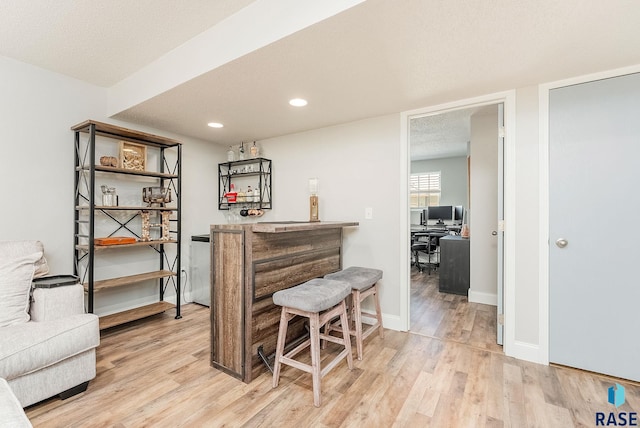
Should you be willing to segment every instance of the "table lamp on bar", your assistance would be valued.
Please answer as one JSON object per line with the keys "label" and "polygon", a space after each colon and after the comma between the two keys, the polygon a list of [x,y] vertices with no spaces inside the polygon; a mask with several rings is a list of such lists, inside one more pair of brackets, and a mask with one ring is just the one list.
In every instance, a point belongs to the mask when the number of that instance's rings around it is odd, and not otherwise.
{"label": "table lamp on bar", "polygon": [[318,189],[318,178],[309,178],[310,206],[310,222],[316,222],[320,221],[319,218],[319,214],[318,195],[317,197]]}

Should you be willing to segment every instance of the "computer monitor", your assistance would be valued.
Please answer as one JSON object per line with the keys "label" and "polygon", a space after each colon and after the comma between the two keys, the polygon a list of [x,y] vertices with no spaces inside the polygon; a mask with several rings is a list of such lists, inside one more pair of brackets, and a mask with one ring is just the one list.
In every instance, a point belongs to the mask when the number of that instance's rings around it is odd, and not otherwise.
{"label": "computer monitor", "polygon": [[453,206],[429,206],[428,209],[428,220],[453,220]]}
{"label": "computer monitor", "polygon": [[454,220],[461,223],[463,219],[464,211],[464,207],[461,205],[454,207]]}

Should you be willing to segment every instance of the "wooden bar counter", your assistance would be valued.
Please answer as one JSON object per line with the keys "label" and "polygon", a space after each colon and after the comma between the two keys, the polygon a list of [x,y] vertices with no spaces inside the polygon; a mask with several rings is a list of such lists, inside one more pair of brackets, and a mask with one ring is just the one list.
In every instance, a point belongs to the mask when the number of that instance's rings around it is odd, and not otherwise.
{"label": "wooden bar counter", "polygon": [[[272,303],[273,292],[294,286],[314,278],[342,269],[342,227],[358,226],[358,222],[265,222],[267,223],[211,225],[211,365],[248,383],[266,369],[257,351],[261,346],[264,355],[271,355],[275,350],[280,313],[280,308]],[[290,325],[287,341],[291,341],[305,333],[303,323],[294,321]]]}

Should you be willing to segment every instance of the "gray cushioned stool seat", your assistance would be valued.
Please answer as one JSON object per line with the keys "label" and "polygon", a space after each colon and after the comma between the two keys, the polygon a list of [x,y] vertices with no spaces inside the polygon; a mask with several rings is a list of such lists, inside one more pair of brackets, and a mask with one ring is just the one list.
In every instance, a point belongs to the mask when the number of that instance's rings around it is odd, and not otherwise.
{"label": "gray cushioned stool seat", "polygon": [[275,305],[290,307],[309,312],[320,312],[335,306],[345,299],[351,292],[351,286],[348,282],[321,278],[315,278],[300,285],[279,291],[273,294],[273,301]]}
{"label": "gray cushioned stool seat", "polygon": [[353,289],[359,290],[363,290],[370,287],[379,281],[383,275],[383,271],[377,269],[353,266],[338,272],[325,275],[323,278],[348,282]]}

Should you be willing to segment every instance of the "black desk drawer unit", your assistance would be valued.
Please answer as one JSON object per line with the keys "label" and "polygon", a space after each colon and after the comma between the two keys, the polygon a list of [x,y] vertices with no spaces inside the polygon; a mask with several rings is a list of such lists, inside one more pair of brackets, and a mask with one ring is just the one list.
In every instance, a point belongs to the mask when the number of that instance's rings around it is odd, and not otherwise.
{"label": "black desk drawer unit", "polygon": [[470,242],[468,238],[463,238],[459,236],[445,236],[440,239],[440,254],[439,291],[444,292],[463,295],[467,295],[470,284]]}

